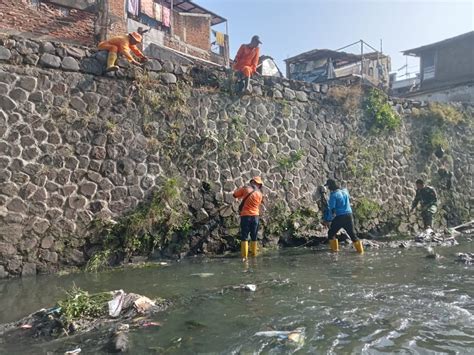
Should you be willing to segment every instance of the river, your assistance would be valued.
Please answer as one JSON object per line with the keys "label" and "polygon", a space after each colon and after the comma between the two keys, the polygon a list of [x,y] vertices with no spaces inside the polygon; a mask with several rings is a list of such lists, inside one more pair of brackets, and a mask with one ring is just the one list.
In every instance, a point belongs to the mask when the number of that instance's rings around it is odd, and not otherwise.
{"label": "river", "polygon": [[[158,265],[144,268],[115,270],[94,274],[49,275],[32,278],[1,281],[0,286],[0,323],[16,320],[40,308],[51,306],[63,295],[64,290],[75,285],[90,292],[120,289],[145,295],[170,299],[174,304],[166,311],[157,315],[155,320],[163,326],[135,329],[130,332],[130,354],[187,354],[202,353],[225,354],[252,353],[308,353],[327,354],[366,353],[474,353],[474,266],[468,266],[454,262],[456,251],[473,252],[472,242],[462,241],[459,246],[435,249],[444,259],[426,259],[427,252],[424,248],[367,250],[364,256],[346,248],[336,255],[325,250],[296,248],[268,252],[244,264],[238,257],[204,258],[189,259],[163,266]],[[49,351],[64,351],[64,347],[83,347],[83,353],[101,353],[92,343],[42,343],[32,342],[0,343],[0,353],[16,354],[25,353],[45,354]],[[258,331],[291,330],[304,327],[304,344],[273,337],[255,336]],[[256,292],[229,288],[241,284],[256,284]]]}

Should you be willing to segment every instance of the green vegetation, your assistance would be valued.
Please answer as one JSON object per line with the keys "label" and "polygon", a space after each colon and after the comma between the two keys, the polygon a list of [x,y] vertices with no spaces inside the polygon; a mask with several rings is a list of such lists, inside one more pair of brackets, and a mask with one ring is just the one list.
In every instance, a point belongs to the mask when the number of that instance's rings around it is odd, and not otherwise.
{"label": "green vegetation", "polygon": [[363,198],[357,200],[354,204],[355,209],[354,214],[355,219],[360,223],[358,224],[363,224],[372,219],[376,217],[381,210],[381,206],[376,202],[367,198],[363,197]]}
{"label": "green vegetation", "polygon": [[466,118],[465,114],[452,106],[440,103],[430,103],[426,109],[413,109],[413,115],[414,117],[424,121],[422,134],[424,139],[421,142],[421,147],[425,149],[430,154],[438,149],[449,150],[449,142],[445,133],[449,126],[456,125],[466,122]]}
{"label": "green vegetation", "polygon": [[66,298],[58,302],[58,306],[61,308],[60,313],[65,329],[68,329],[68,325],[77,320],[84,319],[95,319],[107,315],[107,303],[111,297],[110,292],[105,292],[94,294],[90,294],[86,291],[80,289],[75,286],[71,290],[66,292]]}
{"label": "green vegetation", "polygon": [[346,162],[348,171],[352,179],[357,179],[358,182],[363,185],[369,186],[374,183],[373,174],[377,167],[384,165],[384,153],[387,147],[383,142],[371,142],[371,139],[363,141],[359,138],[351,140],[347,151]]}
{"label": "green vegetation", "polygon": [[387,132],[397,130],[401,125],[401,118],[392,108],[388,102],[388,98],[386,94],[379,90],[375,89],[370,89],[364,103],[364,108],[369,120],[370,130],[375,133],[380,132]]}
{"label": "green vegetation", "polygon": [[304,150],[300,149],[298,150],[289,154],[289,155],[285,156],[281,156],[277,159],[277,163],[278,165],[282,170],[289,171],[293,170],[296,166],[299,161],[303,158],[305,154]]}
{"label": "green vegetation", "polygon": [[186,209],[180,200],[180,182],[176,179],[168,179],[163,184],[153,195],[150,201],[142,203],[131,213],[123,217],[114,225],[98,222],[99,229],[104,236],[101,250],[92,256],[85,269],[89,271],[97,271],[109,265],[109,260],[112,255],[122,254],[126,260],[133,255],[150,255],[156,248],[160,249],[170,244],[174,236],[181,241],[187,237],[191,227],[190,220],[186,213]]}
{"label": "green vegetation", "polygon": [[278,201],[269,209],[268,214],[269,217],[265,226],[265,234],[276,236],[288,231],[293,236],[298,229],[316,225],[318,223],[319,219],[318,213],[313,209],[305,207],[301,207],[291,212],[286,206],[283,201]]}

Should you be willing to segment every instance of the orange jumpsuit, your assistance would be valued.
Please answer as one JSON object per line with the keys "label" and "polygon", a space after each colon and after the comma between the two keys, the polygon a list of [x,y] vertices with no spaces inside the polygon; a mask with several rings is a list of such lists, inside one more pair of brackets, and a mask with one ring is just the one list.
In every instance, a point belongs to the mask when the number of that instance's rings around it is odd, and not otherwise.
{"label": "orange jumpsuit", "polygon": [[114,37],[110,39],[99,43],[98,48],[102,50],[106,50],[110,52],[123,54],[130,62],[134,62],[136,60],[132,56],[130,52],[131,51],[138,57],[141,59],[145,57],[141,51],[135,45],[131,45],[129,41],[129,35],[125,35],[121,36]]}
{"label": "orange jumpsuit", "polygon": [[259,60],[259,47],[252,48],[245,44],[243,44],[239,49],[235,58],[235,62],[233,68],[234,70],[239,71],[243,73],[245,77],[251,77],[256,71]]}

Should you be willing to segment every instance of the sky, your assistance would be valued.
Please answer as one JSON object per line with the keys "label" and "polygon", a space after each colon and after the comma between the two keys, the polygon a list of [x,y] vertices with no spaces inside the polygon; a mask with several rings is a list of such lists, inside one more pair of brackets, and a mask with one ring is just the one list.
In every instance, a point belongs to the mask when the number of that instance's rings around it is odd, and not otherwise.
{"label": "sky", "polygon": [[[231,54],[233,58],[241,43],[249,43],[251,36],[258,33],[262,42],[261,54],[270,55],[276,60],[282,72],[286,73],[284,59],[312,49],[337,49],[361,39],[378,49],[382,40],[382,51],[391,56],[392,72],[404,66],[407,60],[401,51],[432,43],[474,30],[474,0],[287,0],[195,0],[196,3],[222,16],[228,20]],[[418,72],[419,58],[408,57],[408,72]],[[398,73],[398,79],[403,79],[405,68]],[[213,28],[223,32],[226,27],[219,25]],[[353,47],[353,51],[360,51],[360,47]]]}

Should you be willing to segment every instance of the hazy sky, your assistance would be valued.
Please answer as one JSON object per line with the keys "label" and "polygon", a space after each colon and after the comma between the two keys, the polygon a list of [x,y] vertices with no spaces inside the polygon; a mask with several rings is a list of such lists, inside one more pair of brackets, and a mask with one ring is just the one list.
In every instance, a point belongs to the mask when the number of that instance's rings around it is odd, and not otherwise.
{"label": "hazy sky", "polygon": [[[259,34],[263,43],[260,53],[270,55],[276,59],[282,71],[285,72],[284,59],[306,51],[318,48],[337,49],[351,43],[362,39],[378,49],[380,45],[380,39],[383,39],[383,51],[392,57],[392,72],[405,65],[405,57],[399,52],[441,40],[474,30],[474,0],[371,0],[194,0],[200,5],[228,19],[231,48],[231,56],[233,57],[241,43],[248,43],[253,34]],[[418,58],[408,57],[409,71],[416,71],[418,67]],[[224,28],[216,25],[216,31]]]}

